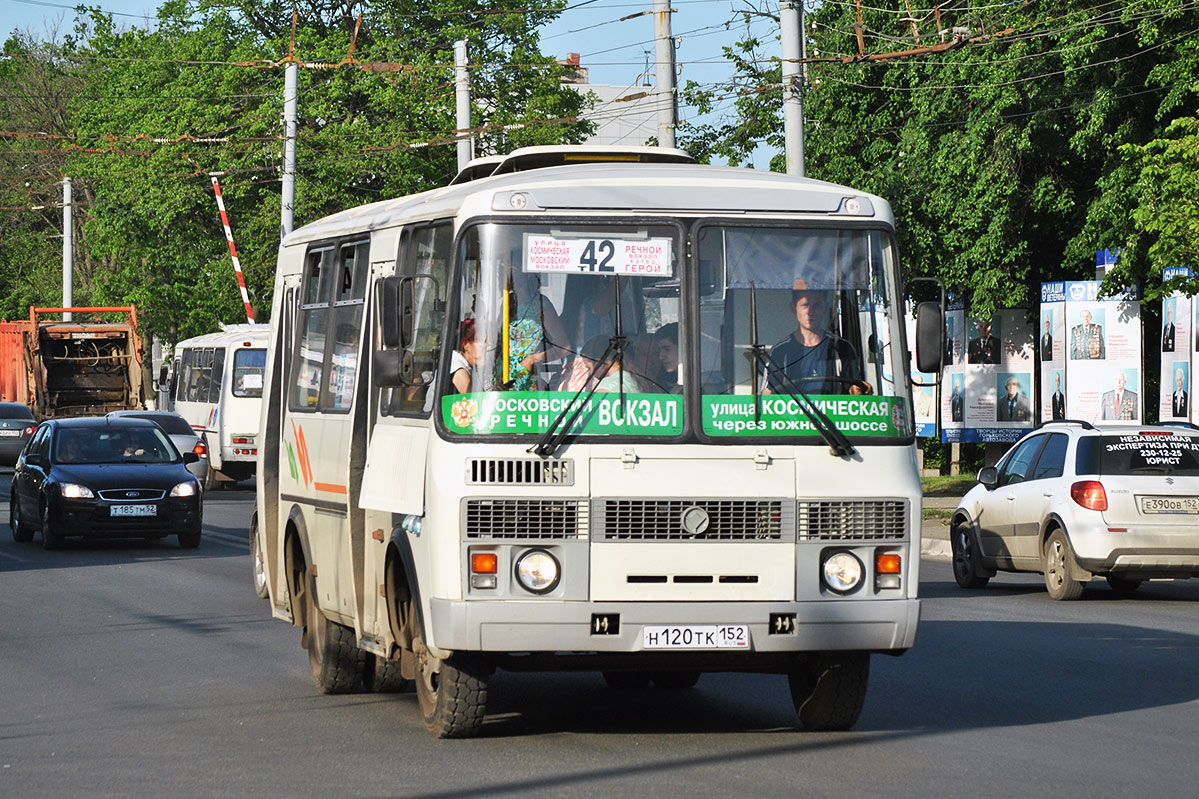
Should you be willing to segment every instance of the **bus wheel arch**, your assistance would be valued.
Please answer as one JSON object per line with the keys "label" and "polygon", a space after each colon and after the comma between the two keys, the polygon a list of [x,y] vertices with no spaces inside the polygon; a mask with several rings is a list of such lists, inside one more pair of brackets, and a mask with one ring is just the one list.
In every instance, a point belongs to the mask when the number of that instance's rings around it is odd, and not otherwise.
{"label": "bus wheel arch", "polygon": [[[288,600],[293,626],[306,628],[307,593],[310,587],[308,576],[310,572],[306,530],[302,515],[298,508],[293,507],[286,524],[284,540],[284,562],[288,593]],[[301,642],[306,646],[306,639]]]}

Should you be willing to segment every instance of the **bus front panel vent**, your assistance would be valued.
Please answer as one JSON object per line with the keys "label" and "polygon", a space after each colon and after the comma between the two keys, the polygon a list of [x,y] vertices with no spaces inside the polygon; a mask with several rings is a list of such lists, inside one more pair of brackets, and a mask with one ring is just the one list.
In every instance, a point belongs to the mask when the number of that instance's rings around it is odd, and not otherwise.
{"label": "bus front panel vent", "polygon": [[906,500],[800,500],[798,506],[799,538],[803,540],[901,540],[907,537],[908,506]]}
{"label": "bus front panel vent", "polygon": [[587,534],[588,508],[586,501],[571,500],[500,498],[474,498],[463,500],[465,507],[462,515],[465,538],[475,540],[557,540],[585,538]]}
{"label": "bus front panel vent", "polygon": [[574,482],[573,460],[565,459],[478,458],[467,459],[465,481],[469,485],[519,485],[572,486]]}

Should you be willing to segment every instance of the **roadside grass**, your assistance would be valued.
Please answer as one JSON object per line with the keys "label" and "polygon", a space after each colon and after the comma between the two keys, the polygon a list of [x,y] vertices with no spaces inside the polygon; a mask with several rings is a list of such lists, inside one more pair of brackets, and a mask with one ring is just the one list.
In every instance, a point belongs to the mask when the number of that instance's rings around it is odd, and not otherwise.
{"label": "roadside grass", "polygon": [[928,496],[960,497],[977,483],[975,474],[971,474],[931,476],[922,478],[923,494]]}

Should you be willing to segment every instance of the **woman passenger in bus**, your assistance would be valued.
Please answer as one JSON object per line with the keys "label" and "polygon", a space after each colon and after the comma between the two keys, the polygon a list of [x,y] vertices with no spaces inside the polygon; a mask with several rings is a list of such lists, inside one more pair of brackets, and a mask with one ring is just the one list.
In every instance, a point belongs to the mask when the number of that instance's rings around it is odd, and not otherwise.
{"label": "woman passenger in bus", "polygon": [[499,359],[501,373],[499,383],[507,390],[529,391],[544,389],[544,383],[537,373],[537,366],[555,358],[568,348],[569,343],[562,323],[552,303],[541,292],[537,276],[523,271],[514,263],[510,269],[508,343],[507,375],[503,374],[503,358]]}
{"label": "woman passenger in bus", "polygon": [[479,353],[480,347],[476,339],[476,327],[474,319],[464,319],[459,326],[458,346],[451,354],[451,380],[457,393],[470,393],[474,373],[474,369],[479,360]]}
{"label": "woman passenger in bus", "polygon": [[[578,360],[582,361],[590,371],[587,386],[595,385],[596,393],[618,392],[623,389],[624,393],[642,393],[642,388],[636,377],[628,371],[622,371],[622,361],[629,356],[617,358],[614,351],[608,351],[608,367],[602,378],[597,377],[603,369],[600,362],[610,343],[610,336],[600,335],[587,340]],[[598,378],[598,385],[593,383]]]}

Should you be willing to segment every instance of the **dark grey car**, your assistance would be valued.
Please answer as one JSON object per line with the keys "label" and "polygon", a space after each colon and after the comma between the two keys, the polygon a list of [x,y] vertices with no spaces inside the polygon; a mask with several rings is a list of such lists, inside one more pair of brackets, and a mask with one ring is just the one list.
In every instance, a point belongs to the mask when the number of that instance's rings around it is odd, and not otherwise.
{"label": "dark grey car", "polygon": [[32,436],[37,424],[30,409],[22,403],[8,402],[0,402],[0,466],[11,466],[15,464],[28,439]]}

